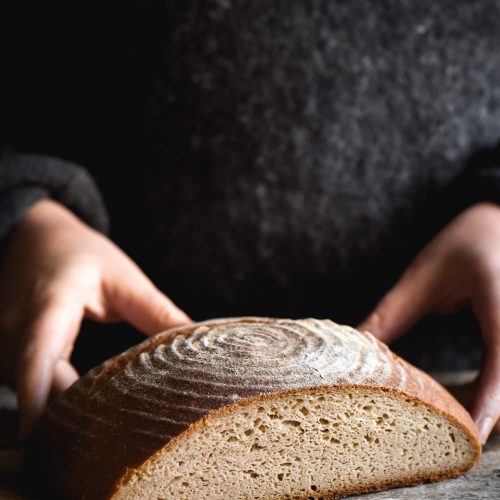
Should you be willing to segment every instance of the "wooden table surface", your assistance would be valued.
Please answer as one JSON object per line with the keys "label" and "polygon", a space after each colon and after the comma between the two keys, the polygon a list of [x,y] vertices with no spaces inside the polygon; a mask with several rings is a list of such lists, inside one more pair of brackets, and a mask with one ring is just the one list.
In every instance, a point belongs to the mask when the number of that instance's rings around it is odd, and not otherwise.
{"label": "wooden table surface", "polygon": [[[456,479],[406,488],[399,488],[377,493],[353,497],[365,500],[413,500],[417,499],[440,500],[448,499],[453,500],[479,499],[484,500],[500,500],[500,435],[491,437],[484,449],[482,457],[476,467],[465,475]],[[0,387],[0,500],[37,500],[26,494],[21,474],[21,470],[23,450],[18,446],[15,438],[17,431],[17,417],[14,395],[4,388]],[[457,373],[455,374],[441,374],[438,378],[445,384],[459,385],[470,378],[470,373]],[[462,394],[459,388],[458,395]]]}

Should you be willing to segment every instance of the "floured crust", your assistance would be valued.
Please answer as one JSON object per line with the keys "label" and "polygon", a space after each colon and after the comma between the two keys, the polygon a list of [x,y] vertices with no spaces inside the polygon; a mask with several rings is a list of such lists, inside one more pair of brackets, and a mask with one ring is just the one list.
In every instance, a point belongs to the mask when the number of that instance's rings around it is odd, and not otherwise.
{"label": "floured crust", "polygon": [[[469,415],[448,392],[426,374],[404,361],[370,335],[328,321],[308,320],[275,320],[267,318],[236,318],[205,322],[169,330],[149,339],[91,371],[70,388],[48,411],[34,437],[27,454],[27,469],[32,477],[47,479],[51,488],[68,498],[108,498],[139,468],[154,455],[168,452],[174,445],[221,415],[259,400],[272,400],[276,395],[300,391],[309,392],[320,387],[326,391],[343,391],[350,387],[365,387],[411,399],[438,412],[463,430],[476,450],[472,466],[481,454],[477,430]],[[368,490],[351,490],[340,494],[358,493],[460,475],[464,469],[450,473],[406,481],[375,484]],[[340,367],[336,372],[333,365],[340,360]],[[359,364],[358,371],[352,369],[354,362]],[[254,362],[250,371],[245,367]],[[318,496],[332,496],[327,492]],[[267,330],[275,328],[272,335]]]}

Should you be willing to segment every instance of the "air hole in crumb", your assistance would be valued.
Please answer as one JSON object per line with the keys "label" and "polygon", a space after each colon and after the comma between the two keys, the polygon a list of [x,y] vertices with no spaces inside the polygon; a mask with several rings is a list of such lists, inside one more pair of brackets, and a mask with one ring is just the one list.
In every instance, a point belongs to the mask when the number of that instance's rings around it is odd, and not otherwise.
{"label": "air hole in crumb", "polygon": [[263,446],[258,445],[260,444],[255,443],[254,443],[251,448],[250,451],[256,451],[266,448]]}
{"label": "air hole in crumb", "polygon": [[283,480],[284,475],[283,473],[279,473],[277,476],[278,480],[281,481]]}
{"label": "air hole in crumb", "polygon": [[296,428],[300,427],[301,426],[301,422],[296,420],[285,420],[284,419],[283,424],[289,426]]}
{"label": "air hole in crumb", "polygon": [[452,442],[455,442],[455,437],[454,433],[450,433],[449,435]]}
{"label": "air hole in crumb", "polygon": [[374,407],[371,405],[366,405],[362,407],[363,410],[368,411],[372,409]]}
{"label": "air hole in crumb", "polygon": [[313,491],[317,491],[317,486],[313,484],[312,486],[311,484],[311,490]]}
{"label": "air hole in crumb", "polygon": [[186,482],[182,482],[182,486],[184,487],[188,487],[190,485]]}
{"label": "air hole in crumb", "polygon": [[253,430],[252,429],[248,429],[244,431],[244,434],[247,436],[251,436],[249,435],[253,434]]}
{"label": "air hole in crumb", "polygon": [[319,422],[324,425],[325,425],[329,424],[329,420],[328,420],[324,418],[320,418]]}
{"label": "air hole in crumb", "polygon": [[331,442],[336,444],[340,444],[340,440],[339,440],[335,438],[331,438],[330,441]]}
{"label": "air hole in crumb", "polygon": [[306,407],[302,407],[301,409],[300,407],[300,412],[305,416],[309,415],[309,411]]}
{"label": "air hole in crumb", "polygon": [[257,428],[263,433],[266,432],[268,428],[266,425],[262,424]]}
{"label": "air hole in crumb", "polygon": [[227,442],[233,442],[238,441],[238,438],[235,436],[230,436],[227,440]]}

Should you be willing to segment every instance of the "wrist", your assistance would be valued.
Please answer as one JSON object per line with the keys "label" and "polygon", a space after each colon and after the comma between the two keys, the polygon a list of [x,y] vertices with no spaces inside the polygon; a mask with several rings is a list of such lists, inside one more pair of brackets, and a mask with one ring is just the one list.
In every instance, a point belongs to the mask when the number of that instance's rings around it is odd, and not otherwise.
{"label": "wrist", "polygon": [[49,199],[44,199],[37,202],[31,207],[27,211],[19,224],[19,228],[24,228],[28,227],[35,228],[43,228],[41,227],[73,223],[81,223],[80,219],[64,206],[56,201]]}

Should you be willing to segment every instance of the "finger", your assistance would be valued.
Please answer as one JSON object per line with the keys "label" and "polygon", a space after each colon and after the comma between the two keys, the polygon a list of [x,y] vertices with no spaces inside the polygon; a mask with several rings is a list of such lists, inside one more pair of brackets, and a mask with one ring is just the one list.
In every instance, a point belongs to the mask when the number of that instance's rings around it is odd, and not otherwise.
{"label": "finger", "polygon": [[416,323],[430,308],[430,303],[432,279],[428,271],[424,269],[420,270],[410,268],[376,306],[370,314],[357,328],[361,330],[369,331],[385,343],[389,343],[404,333]]}
{"label": "finger", "polygon": [[110,277],[112,282],[107,284],[106,289],[107,302],[109,302],[114,313],[130,323],[144,333],[151,335],[171,327],[188,324],[193,321],[166,296],[158,290],[148,278],[138,269],[133,272],[129,272],[126,279],[121,276]]}
{"label": "finger", "polygon": [[79,378],[79,374],[76,370],[67,359],[58,359],[54,365],[53,374],[52,385],[49,399],[53,399],[68,388],[70,386]]}
{"label": "finger", "polygon": [[480,387],[476,396],[473,408],[472,416],[477,425],[481,440],[484,445],[489,435],[499,420],[500,414],[500,346],[493,349],[489,349],[487,355],[480,381]]}
{"label": "finger", "polygon": [[474,310],[482,331],[487,350],[485,362],[483,366],[478,389],[473,406],[472,416],[477,425],[482,443],[485,443],[489,435],[500,419],[500,296],[493,293],[488,297],[483,297],[474,304]]}
{"label": "finger", "polygon": [[[47,306],[26,329],[18,362],[16,378],[16,387],[21,423],[21,434],[24,438],[41,415],[47,402],[54,376],[54,368],[57,360],[71,350],[71,346],[78,333],[82,317],[82,311],[80,305],[60,303]],[[59,384],[62,376],[58,374]]]}

